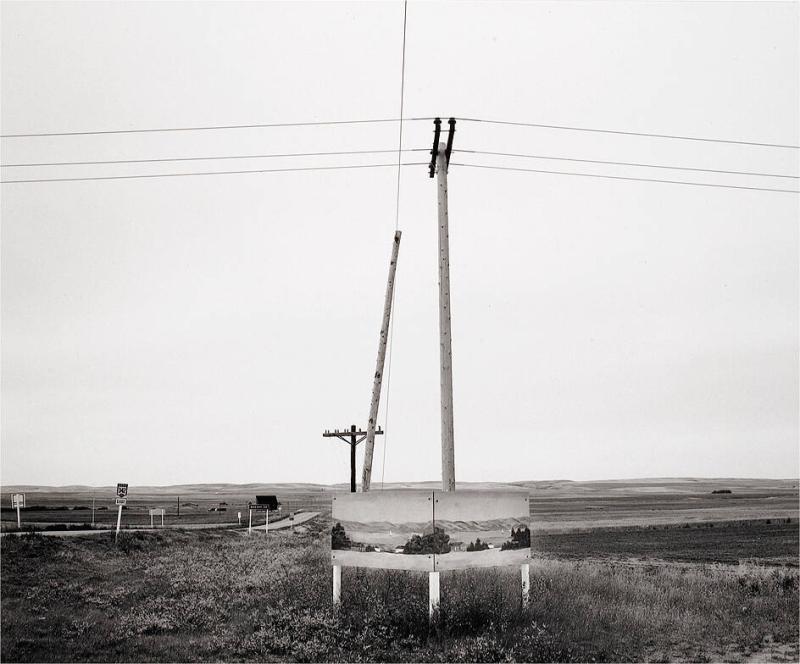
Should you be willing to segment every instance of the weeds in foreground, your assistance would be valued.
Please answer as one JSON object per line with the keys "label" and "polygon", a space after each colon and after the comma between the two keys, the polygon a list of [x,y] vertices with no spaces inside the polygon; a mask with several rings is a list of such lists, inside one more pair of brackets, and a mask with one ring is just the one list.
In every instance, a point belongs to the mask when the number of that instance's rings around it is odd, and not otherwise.
{"label": "weeds in foreground", "polygon": [[516,568],[442,573],[442,603],[433,625],[427,621],[427,576],[410,572],[344,569],[341,610],[331,607],[331,573],[327,537],[279,534],[247,538],[231,532],[122,533],[116,546],[112,535],[64,540],[30,536],[2,539],[2,660],[11,661],[605,661],[684,658],[702,660],[730,650],[732,638],[742,654],[754,650],[768,634],[778,640],[797,641],[798,570],[742,566],[632,566],[610,563],[535,561],[532,567],[531,606],[524,611],[520,604],[519,572]]}

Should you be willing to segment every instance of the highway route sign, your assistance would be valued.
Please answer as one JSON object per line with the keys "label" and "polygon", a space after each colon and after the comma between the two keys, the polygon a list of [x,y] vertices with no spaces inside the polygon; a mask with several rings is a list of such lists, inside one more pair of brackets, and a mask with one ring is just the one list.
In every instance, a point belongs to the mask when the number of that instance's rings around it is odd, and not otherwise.
{"label": "highway route sign", "polygon": [[12,494],[12,508],[16,508],[18,507],[25,508],[25,494],[22,493]]}
{"label": "highway route sign", "polygon": [[126,505],[127,499],[125,498],[117,498],[115,502],[116,502],[116,505]]}
{"label": "highway route sign", "polygon": [[116,493],[119,498],[126,498],[128,491],[128,483],[118,483],[117,486]]}

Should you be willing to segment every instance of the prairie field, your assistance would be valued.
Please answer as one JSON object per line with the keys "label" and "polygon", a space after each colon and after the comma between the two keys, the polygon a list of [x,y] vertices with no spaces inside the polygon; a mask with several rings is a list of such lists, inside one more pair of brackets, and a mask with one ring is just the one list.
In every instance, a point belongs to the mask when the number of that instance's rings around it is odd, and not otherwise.
{"label": "prairie field", "polygon": [[[764,488],[753,490],[739,519],[729,519],[731,499],[710,498],[708,485],[694,494],[633,493],[608,496],[615,487],[589,492],[578,509],[574,500],[552,501],[547,514],[534,498],[530,605],[521,607],[519,566],[441,573],[441,609],[429,625],[427,574],[414,571],[343,568],[341,609],[335,611],[331,599],[330,506],[314,491],[257,491],[278,494],[284,506],[321,512],[302,529],[246,534],[246,529],[170,527],[154,531],[129,528],[115,545],[111,532],[60,538],[37,534],[3,535],[0,556],[2,583],[2,661],[787,661],[798,661],[798,543],[797,488]],[[545,529],[540,524],[606,501],[618,506],[615,516],[590,529],[579,519],[564,518],[557,527]],[[186,499],[198,503],[194,526],[201,524],[215,502],[247,501],[234,493]],[[49,505],[78,504],[82,497],[72,496]],[[668,504],[663,512],[648,512],[660,500]],[[693,502],[702,512],[685,514]]]}

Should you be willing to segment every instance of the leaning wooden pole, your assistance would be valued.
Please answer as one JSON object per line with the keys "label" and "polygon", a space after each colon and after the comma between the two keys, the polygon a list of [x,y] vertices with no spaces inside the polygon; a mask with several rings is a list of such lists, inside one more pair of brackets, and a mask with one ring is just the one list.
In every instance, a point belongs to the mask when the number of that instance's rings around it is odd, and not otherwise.
{"label": "leaning wooden pole", "polygon": [[447,146],[440,142],[436,158],[438,194],[439,284],[440,362],[441,431],[442,491],[455,491],[454,451],[453,396],[450,294],[448,206],[447,193]]}
{"label": "leaning wooden pole", "polygon": [[396,269],[401,235],[401,231],[397,230],[394,236],[385,297],[385,301],[380,335],[379,344],[367,430],[361,488],[362,492],[367,492],[370,488],[375,436],[384,364],[388,338]]}

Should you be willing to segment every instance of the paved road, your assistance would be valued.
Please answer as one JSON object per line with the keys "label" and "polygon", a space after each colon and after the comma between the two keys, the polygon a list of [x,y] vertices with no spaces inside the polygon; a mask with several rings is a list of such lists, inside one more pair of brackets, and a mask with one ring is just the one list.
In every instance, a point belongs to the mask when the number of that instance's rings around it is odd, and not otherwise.
{"label": "paved road", "polygon": [[[218,529],[222,528],[235,530],[239,532],[248,530],[247,528],[231,524],[201,524],[169,525],[157,528],[143,527],[125,528],[123,532],[153,532],[166,529],[195,530]],[[269,524],[269,531],[289,528],[293,525],[298,526],[319,516],[319,512],[303,512],[295,515],[293,524],[287,516]],[[115,529],[94,529],[89,530],[47,531],[36,531],[37,535],[56,537],[70,537],[92,535],[115,532]],[[12,535],[26,535],[25,531],[18,532],[3,532],[1,536]],[[263,532],[264,523],[257,526],[253,526],[253,530],[257,532]]]}

